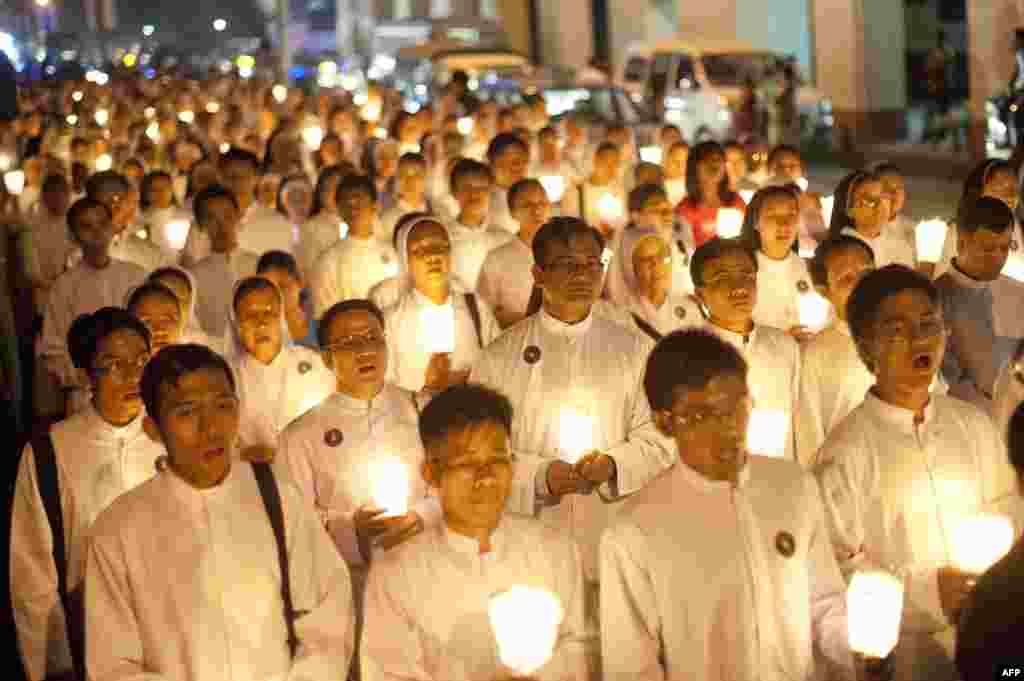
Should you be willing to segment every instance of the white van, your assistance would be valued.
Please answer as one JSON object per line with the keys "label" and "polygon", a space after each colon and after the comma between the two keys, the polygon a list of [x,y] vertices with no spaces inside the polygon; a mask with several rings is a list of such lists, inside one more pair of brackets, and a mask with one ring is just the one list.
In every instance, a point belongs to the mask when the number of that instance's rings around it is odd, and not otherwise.
{"label": "white van", "polygon": [[[749,78],[760,83],[766,73],[780,68],[785,62],[784,56],[738,41],[716,41],[699,38],[670,40],[653,44],[637,45],[628,50],[620,80],[622,86],[637,103],[644,102],[667,122],[679,125],[688,140],[711,139],[724,140],[734,135],[734,126],[744,83]],[[831,102],[814,88],[802,83],[796,92],[803,136],[827,139],[833,124]]]}

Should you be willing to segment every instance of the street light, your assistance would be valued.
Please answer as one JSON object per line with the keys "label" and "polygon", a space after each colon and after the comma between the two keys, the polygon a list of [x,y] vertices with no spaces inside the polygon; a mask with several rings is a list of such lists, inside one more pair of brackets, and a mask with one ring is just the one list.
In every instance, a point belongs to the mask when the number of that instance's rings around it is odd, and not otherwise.
{"label": "street light", "polygon": [[153,35],[155,31],[155,26],[146,24],[142,27],[142,33],[145,37],[149,37]]}
{"label": "street light", "polygon": [[218,18],[213,21],[213,27],[215,31],[220,32],[224,31],[227,26],[227,21],[221,18]]}
{"label": "street light", "polygon": [[50,3],[50,0],[36,0],[36,5],[40,8],[45,8],[49,7]]}

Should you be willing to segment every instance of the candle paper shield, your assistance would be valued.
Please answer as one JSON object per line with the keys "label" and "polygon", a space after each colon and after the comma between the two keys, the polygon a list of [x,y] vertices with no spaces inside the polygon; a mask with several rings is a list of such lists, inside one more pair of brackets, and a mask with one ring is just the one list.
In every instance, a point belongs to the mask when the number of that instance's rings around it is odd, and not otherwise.
{"label": "candle paper shield", "polygon": [[735,238],[739,237],[742,229],[743,219],[743,212],[734,208],[722,208],[718,210],[717,225],[717,235],[721,238]]}
{"label": "candle paper shield", "polygon": [[8,192],[14,195],[19,195],[23,192],[25,184],[25,175],[23,171],[19,170],[15,170],[5,173],[4,178],[5,186]]}
{"label": "candle paper shield", "polygon": [[542,667],[551,658],[557,641],[559,628],[564,615],[562,606],[558,598],[548,591],[517,585],[490,598],[488,611],[491,625],[498,647],[499,657],[502,664],[523,676],[529,676]]}
{"label": "candle paper shield", "polygon": [[798,309],[800,325],[812,331],[819,331],[825,327],[829,320],[831,308],[830,302],[813,290],[798,294]]}
{"label": "candle paper shield", "polygon": [[855,573],[850,584],[847,597],[849,642],[851,650],[868,658],[885,659],[898,642],[904,595],[903,583],[888,573],[873,571]]}
{"label": "candle paper shield", "polygon": [[568,463],[574,464],[584,455],[594,449],[594,443],[593,430],[594,426],[593,417],[583,408],[573,405],[562,405],[559,409],[559,450],[561,458]]}
{"label": "candle paper shield", "polygon": [[821,198],[821,210],[824,224],[826,227],[830,225],[834,208],[835,199],[832,195]]}
{"label": "candle paper shield", "polygon": [[565,178],[559,175],[546,175],[539,178],[540,182],[544,188],[550,202],[557,203],[561,201],[565,191]]}
{"label": "candle paper shield", "polygon": [[427,305],[421,308],[419,315],[419,331],[422,343],[425,343],[431,353],[449,353],[454,352],[455,340],[455,323],[454,308],[450,305]]}
{"label": "candle paper shield", "polygon": [[1003,557],[1010,549],[1014,540],[1014,528],[1009,518],[996,514],[979,514],[974,516],[966,517],[954,526],[951,537],[953,562],[962,571],[974,574],[982,574]]}
{"label": "candle paper shield", "polygon": [[944,245],[947,236],[948,226],[944,221],[936,219],[919,222],[915,229],[915,241],[918,260],[921,262],[936,263],[941,259]]}
{"label": "candle paper shield", "polygon": [[110,154],[101,154],[96,160],[96,164],[95,166],[97,171],[102,172],[110,170],[112,166],[112,158]]}
{"label": "candle paper shield", "polygon": [[659,146],[653,145],[649,145],[640,148],[640,157],[642,161],[659,165],[663,162],[663,149]]}
{"label": "candle paper shield", "polygon": [[305,144],[311,151],[315,151],[319,149],[321,145],[324,135],[323,130],[319,125],[314,125],[303,128],[302,137]]}
{"label": "candle paper shield", "polygon": [[190,229],[190,222],[182,220],[175,220],[167,223],[164,228],[166,241],[174,250],[182,250],[185,246]]}
{"label": "candle paper shield", "polygon": [[372,462],[370,466],[370,480],[372,501],[374,506],[385,510],[381,517],[388,517],[405,515],[408,511],[408,502],[410,486],[410,476],[408,467],[399,459],[393,456],[389,456]]}
{"label": "candle paper shield", "polygon": [[775,458],[784,458],[786,454],[786,443],[788,434],[788,414],[780,410],[754,408],[751,413],[747,434],[747,449],[752,453]]}

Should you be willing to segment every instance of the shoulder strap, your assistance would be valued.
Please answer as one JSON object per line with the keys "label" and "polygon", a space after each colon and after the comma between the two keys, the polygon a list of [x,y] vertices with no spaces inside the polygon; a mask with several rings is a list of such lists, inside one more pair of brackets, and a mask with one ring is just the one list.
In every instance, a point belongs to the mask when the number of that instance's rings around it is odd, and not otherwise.
{"label": "shoulder strap", "polygon": [[580,218],[589,223],[586,207],[586,203],[585,182],[581,182],[577,187],[578,194],[579,210]]}
{"label": "shoulder strap", "polygon": [[268,463],[253,462],[252,466],[266,512],[269,518],[276,540],[281,577],[281,592],[284,608],[290,654],[294,660],[298,645],[294,623],[296,616],[292,600],[288,557],[281,498],[279,488]]}
{"label": "shoulder strap", "polygon": [[540,311],[543,303],[543,297],[542,290],[535,284],[532,289],[530,298],[527,306],[526,315],[528,317],[533,315]]}
{"label": "shoulder strap", "polygon": [[640,317],[636,313],[632,313],[632,316],[636,324],[639,328],[656,342],[657,342],[662,338],[662,334],[656,330],[647,322]]}
{"label": "shoulder strap", "polygon": [[474,293],[465,293],[464,298],[466,303],[475,328],[478,344],[481,349],[484,347],[481,328],[481,319],[478,305]]}

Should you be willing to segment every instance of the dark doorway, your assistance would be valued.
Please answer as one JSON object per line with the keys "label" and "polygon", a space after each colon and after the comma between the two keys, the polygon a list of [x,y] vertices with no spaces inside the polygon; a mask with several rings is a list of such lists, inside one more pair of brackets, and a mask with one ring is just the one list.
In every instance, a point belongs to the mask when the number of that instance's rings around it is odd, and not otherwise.
{"label": "dark doorway", "polygon": [[605,63],[610,63],[610,29],[608,19],[608,4],[607,0],[591,0],[593,35],[593,48],[592,55]]}

